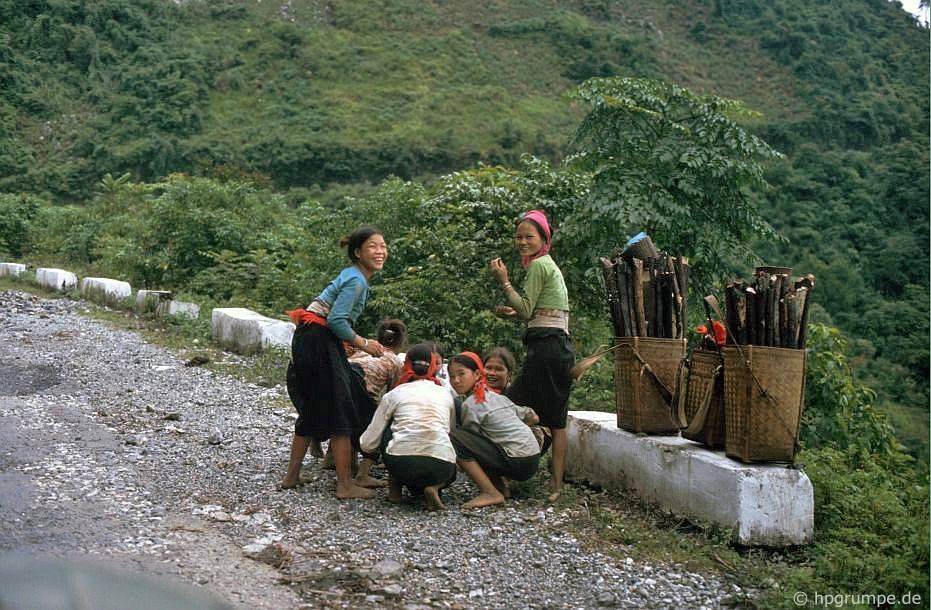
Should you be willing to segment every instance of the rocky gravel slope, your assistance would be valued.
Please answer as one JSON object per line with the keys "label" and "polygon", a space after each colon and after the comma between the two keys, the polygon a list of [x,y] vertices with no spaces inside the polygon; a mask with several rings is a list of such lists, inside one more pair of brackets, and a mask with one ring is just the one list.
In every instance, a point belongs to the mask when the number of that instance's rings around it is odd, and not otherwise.
{"label": "rocky gravel slope", "polygon": [[418,504],[390,505],[382,492],[372,501],[337,501],[333,495],[334,475],[308,456],[305,468],[306,484],[293,491],[276,490],[287,458],[294,417],[282,386],[262,388],[186,364],[172,351],[145,343],[137,334],[115,329],[81,315],[84,304],[66,299],[46,300],[21,292],[5,291],[0,300],[0,551],[67,557],[93,557],[153,575],[182,581],[213,592],[237,608],[595,608],[600,607],[715,608],[741,592],[717,576],[692,573],[678,566],[652,565],[625,557],[612,557],[583,546],[570,532],[571,510],[564,505],[548,506],[535,497],[511,502],[504,507],[463,512],[459,506],[475,492],[463,476],[444,494],[445,513],[425,513]]}

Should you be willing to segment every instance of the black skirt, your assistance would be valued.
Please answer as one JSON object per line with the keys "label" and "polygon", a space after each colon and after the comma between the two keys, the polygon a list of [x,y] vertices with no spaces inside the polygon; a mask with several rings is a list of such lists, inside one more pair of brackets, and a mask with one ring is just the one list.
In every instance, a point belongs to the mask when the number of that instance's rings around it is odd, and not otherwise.
{"label": "black skirt", "polygon": [[540,420],[539,425],[559,429],[566,428],[568,402],[572,380],[570,371],[575,363],[575,352],[569,336],[563,330],[551,328],[529,328],[523,339],[527,349],[526,357],[514,381],[504,393],[516,404],[533,408]]}
{"label": "black skirt", "polygon": [[324,325],[304,323],[298,326],[292,338],[292,358],[287,370],[287,387],[289,395],[299,415],[295,425],[295,435],[309,437],[322,441],[334,436],[349,436],[355,440],[371,422],[376,406],[366,391],[363,378],[351,368],[341,341]]}

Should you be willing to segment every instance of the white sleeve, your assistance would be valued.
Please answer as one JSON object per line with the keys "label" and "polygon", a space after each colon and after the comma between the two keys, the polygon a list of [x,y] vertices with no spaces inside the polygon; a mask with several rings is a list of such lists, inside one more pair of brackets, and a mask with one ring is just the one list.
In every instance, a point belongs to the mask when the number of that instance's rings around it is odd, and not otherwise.
{"label": "white sleeve", "polygon": [[378,452],[383,433],[393,415],[397,405],[391,392],[387,392],[382,398],[370,424],[360,437],[360,449],[364,452],[370,454]]}

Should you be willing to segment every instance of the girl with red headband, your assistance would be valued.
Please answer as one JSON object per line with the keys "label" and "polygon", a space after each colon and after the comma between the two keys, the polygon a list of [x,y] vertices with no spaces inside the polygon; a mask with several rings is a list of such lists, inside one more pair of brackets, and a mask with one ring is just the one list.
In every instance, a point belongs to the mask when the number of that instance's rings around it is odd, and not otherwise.
{"label": "girl with red headband", "polygon": [[575,352],[569,336],[569,311],[568,294],[562,273],[549,254],[552,238],[552,231],[546,216],[541,210],[531,210],[520,217],[515,236],[515,242],[526,272],[522,295],[510,284],[507,266],[499,257],[491,261],[491,272],[503,289],[507,305],[496,307],[496,313],[503,317],[518,317],[528,322],[524,339],[527,354],[519,373],[505,393],[514,403],[530,406],[539,415],[541,425],[551,429],[553,450],[551,468],[552,474],[550,502],[557,500],[562,488],[568,445],[566,426],[569,394],[572,380],[570,371],[575,362]]}
{"label": "girl with red headband", "polygon": [[444,506],[440,498],[440,491],[452,482],[456,475],[456,454],[449,437],[450,424],[454,407],[453,397],[435,377],[441,360],[430,346],[422,343],[414,346],[406,353],[405,362],[398,385],[383,396],[369,426],[360,438],[360,447],[365,454],[374,454],[380,451],[384,465],[389,474],[389,501],[396,503],[402,501],[402,487],[406,487],[414,495],[423,494],[428,510],[443,510]]}
{"label": "girl with red headband", "polygon": [[291,358],[287,373],[287,386],[290,397],[299,415],[295,425],[287,471],[280,485],[282,489],[295,488],[299,483],[303,459],[313,443],[316,454],[320,454],[320,442],[329,438],[337,475],[336,496],[341,499],[373,497],[374,492],[357,484],[352,477],[353,442],[369,423],[375,406],[366,392],[362,377],[353,372],[348,361],[344,342],[373,356],[381,356],[385,350],[378,341],[365,338],[355,332],[352,326],[363,311],[368,296],[370,276],[382,269],[389,254],[382,231],[365,225],[341,240],[352,263],[337,276],[309,306],[288,313],[297,326],[292,339]]}
{"label": "girl with red headband", "polygon": [[505,396],[494,392],[488,387],[481,358],[473,352],[463,352],[451,358],[448,368],[452,386],[459,394],[468,396],[462,404],[462,420],[459,427],[450,432],[450,437],[455,448],[458,465],[479,488],[479,495],[464,504],[464,510],[503,503],[509,495],[504,478],[525,481],[537,472],[541,449],[529,426],[539,420],[532,409],[516,405]]}

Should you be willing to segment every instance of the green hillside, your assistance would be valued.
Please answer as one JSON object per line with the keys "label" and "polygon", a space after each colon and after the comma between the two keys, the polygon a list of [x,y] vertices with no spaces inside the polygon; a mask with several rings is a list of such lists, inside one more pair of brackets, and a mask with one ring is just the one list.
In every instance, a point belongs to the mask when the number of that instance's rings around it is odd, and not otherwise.
{"label": "green hillside", "polygon": [[787,158],[768,167],[769,190],[759,202],[761,213],[788,241],[756,244],[762,258],[819,276],[817,319],[841,327],[852,339],[859,376],[873,386],[912,446],[926,444],[928,391],[928,31],[895,4],[880,0],[832,2],[707,0],[677,3],[537,0],[465,2],[395,0],[382,2],[228,0],[223,2],[0,0],[0,190],[9,193],[30,193],[57,204],[87,202],[103,175],[128,173],[134,181],[155,181],[171,173],[253,179],[298,201],[309,197],[333,203],[346,193],[361,193],[391,176],[422,180],[485,163],[515,167],[525,152],[557,163],[571,152],[571,138],[585,112],[565,95],[590,76],[654,77],[695,91],[740,100],[761,114],[749,127]]}
{"label": "green hillside", "polygon": [[[507,345],[522,357],[521,330],[490,313],[501,297],[485,273],[490,256],[503,256],[520,283],[522,271],[513,250],[512,221],[522,210],[543,206],[558,227],[553,249],[569,288],[573,338],[581,354],[611,340],[602,279],[595,260],[640,230],[648,230],[661,248],[691,258],[689,325],[701,323],[700,297],[762,262],[817,276],[808,336],[805,396],[798,460],[815,489],[815,539],[810,546],[773,555],[721,547],[722,534],[696,525],[717,563],[734,562],[737,580],[755,590],[764,582],[776,583],[748,606],[792,609],[791,591],[928,594],[929,368],[929,30],[887,0],[697,0],[672,3],[594,0],[377,1],[321,0],[0,0],[0,259],[70,267],[81,274],[125,278],[135,287],[171,289],[203,306],[243,306],[274,316],[305,302],[346,263],[335,239],[363,221],[381,225],[392,250],[359,327],[371,329],[380,317],[402,317],[413,340],[440,340],[451,350]],[[569,408],[614,410],[615,390],[607,358],[576,383]],[[209,322],[159,323],[159,336],[210,341]]]}

